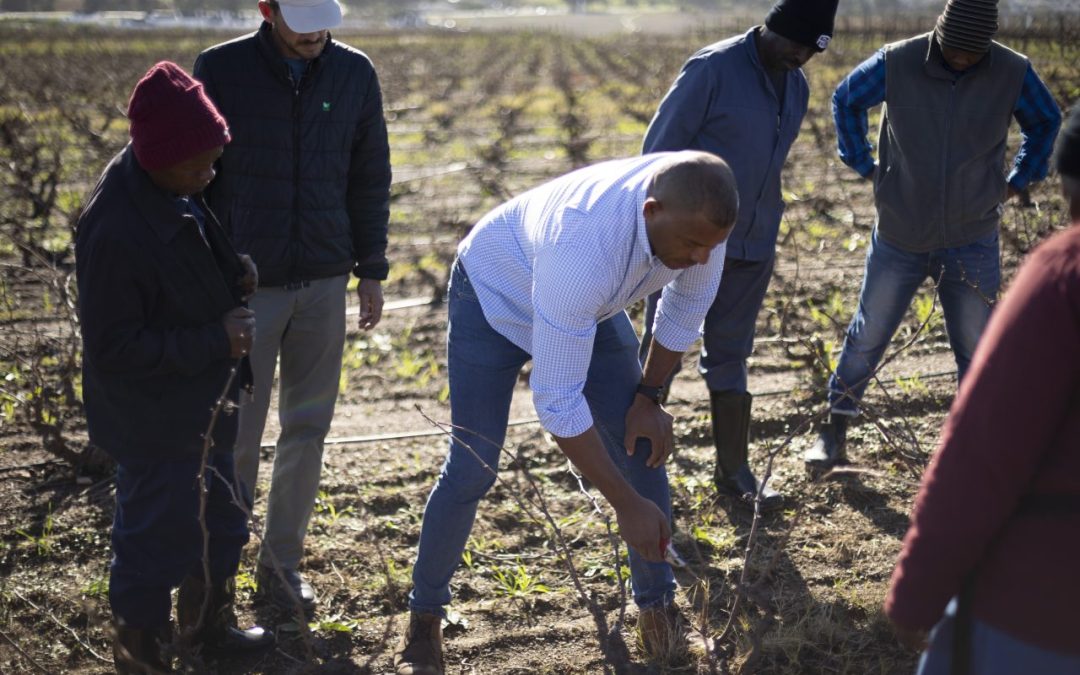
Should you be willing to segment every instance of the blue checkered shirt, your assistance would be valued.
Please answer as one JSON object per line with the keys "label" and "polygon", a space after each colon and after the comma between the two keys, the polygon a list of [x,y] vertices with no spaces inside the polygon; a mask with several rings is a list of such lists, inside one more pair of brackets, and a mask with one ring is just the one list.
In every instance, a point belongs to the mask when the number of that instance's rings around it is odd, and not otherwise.
{"label": "blue checkered shirt", "polygon": [[654,326],[654,339],[672,351],[686,351],[699,336],[705,316],[715,296],[723,268],[725,243],[714,249],[708,263],[683,270],[669,270],[654,256],[646,233],[643,207],[655,167],[680,153],[667,152],[602,163],[573,172],[520,195],[484,216],[459,246],[458,252],[490,327],[533,356],[530,384],[537,413],[544,428],[558,437],[576,437],[594,425],[583,391],[598,323],[622,313],[627,306],[663,288]]}
{"label": "blue checkered shirt", "polygon": [[[832,109],[837,133],[840,159],[863,176],[869,178],[875,167],[871,145],[867,138],[868,129],[867,110],[883,102],[886,97],[886,75],[885,50],[881,49],[855,69],[837,86],[832,99]],[[1053,97],[1029,63],[1013,114],[1021,128],[1022,144],[1014,159],[1012,170],[1007,181],[1015,190],[1022,191],[1031,183],[1046,177],[1055,139],[1061,119],[1061,113]]]}

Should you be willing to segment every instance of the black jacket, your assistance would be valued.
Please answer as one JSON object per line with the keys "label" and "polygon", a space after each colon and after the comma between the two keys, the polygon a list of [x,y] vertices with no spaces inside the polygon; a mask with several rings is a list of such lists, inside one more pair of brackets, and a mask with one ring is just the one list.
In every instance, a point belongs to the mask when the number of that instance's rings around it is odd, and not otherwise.
{"label": "black jacket", "polygon": [[[204,207],[206,240],[202,238],[194,217],[180,214],[173,197],[156,186],[139,166],[129,145],[106,167],[79,220],[76,237],[76,262],[80,320],[83,340],[83,394],[91,441],[122,463],[168,461],[200,452],[213,408],[236,361],[230,358],[229,340],[221,321],[222,315],[241,303],[237,280],[242,271],[239,260],[212,213]],[[237,431],[237,415],[220,415],[213,434],[215,451],[231,451]],[[235,401],[240,379],[235,380],[229,395]]]}
{"label": "black jacket", "polygon": [[298,87],[293,84],[292,74],[273,42],[270,25],[264,22],[257,32],[208,49],[198,56],[193,71],[228,122],[233,140],[226,147],[219,164],[219,173],[205,195],[237,249],[251,255],[258,266],[262,286],[274,286],[354,272],[360,278],[386,279],[389,266],[385,256],[391,175],[388,144],[379,81],[366,54],[330,39],[320,56],[312,60]]}

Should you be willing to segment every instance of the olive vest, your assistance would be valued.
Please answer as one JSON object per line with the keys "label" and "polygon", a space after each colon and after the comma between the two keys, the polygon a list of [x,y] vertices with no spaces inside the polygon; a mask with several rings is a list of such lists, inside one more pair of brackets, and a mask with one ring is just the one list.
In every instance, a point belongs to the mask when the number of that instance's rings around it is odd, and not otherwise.
{"label": "olive vest", "polygon": [[879,137],[879,159],[874,181],[879,235],[892,245],[914,253],[969,244],[993,232],[997,228],[1006,191],[1005,152],[1009,126],[1029,63],[1025,57],[995,42],[979,63],[960,74],[948,70],[930,33],[885,46],[886,96]]}

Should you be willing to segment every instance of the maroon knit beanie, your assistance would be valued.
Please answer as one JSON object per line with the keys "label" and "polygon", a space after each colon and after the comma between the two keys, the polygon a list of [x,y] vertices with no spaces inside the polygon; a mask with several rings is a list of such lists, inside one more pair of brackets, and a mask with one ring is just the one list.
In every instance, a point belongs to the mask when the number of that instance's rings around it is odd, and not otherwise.
{"label": "maroon knit beanie", "polygon": [[163,61],[153,66],[134,87],[128,106],[128,114],[133,149],[139,164],[146,170],[151,171],[167,168],[208,150],[226,144],[231,139],[226,121],[205,93],[202,85],[174,63]]}

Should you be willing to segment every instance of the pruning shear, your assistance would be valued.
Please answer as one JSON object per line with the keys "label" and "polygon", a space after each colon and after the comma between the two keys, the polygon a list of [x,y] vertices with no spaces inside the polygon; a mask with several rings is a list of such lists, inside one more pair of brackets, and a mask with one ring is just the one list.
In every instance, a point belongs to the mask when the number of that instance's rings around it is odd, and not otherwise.
{"label": "pruning shear", "polygon": [[687,562],[683,559],[672,545],[670,539],[663,538],[660,542],[660,547],[664,560],[673,567],[678,568],[683,568],[687,567]]}

